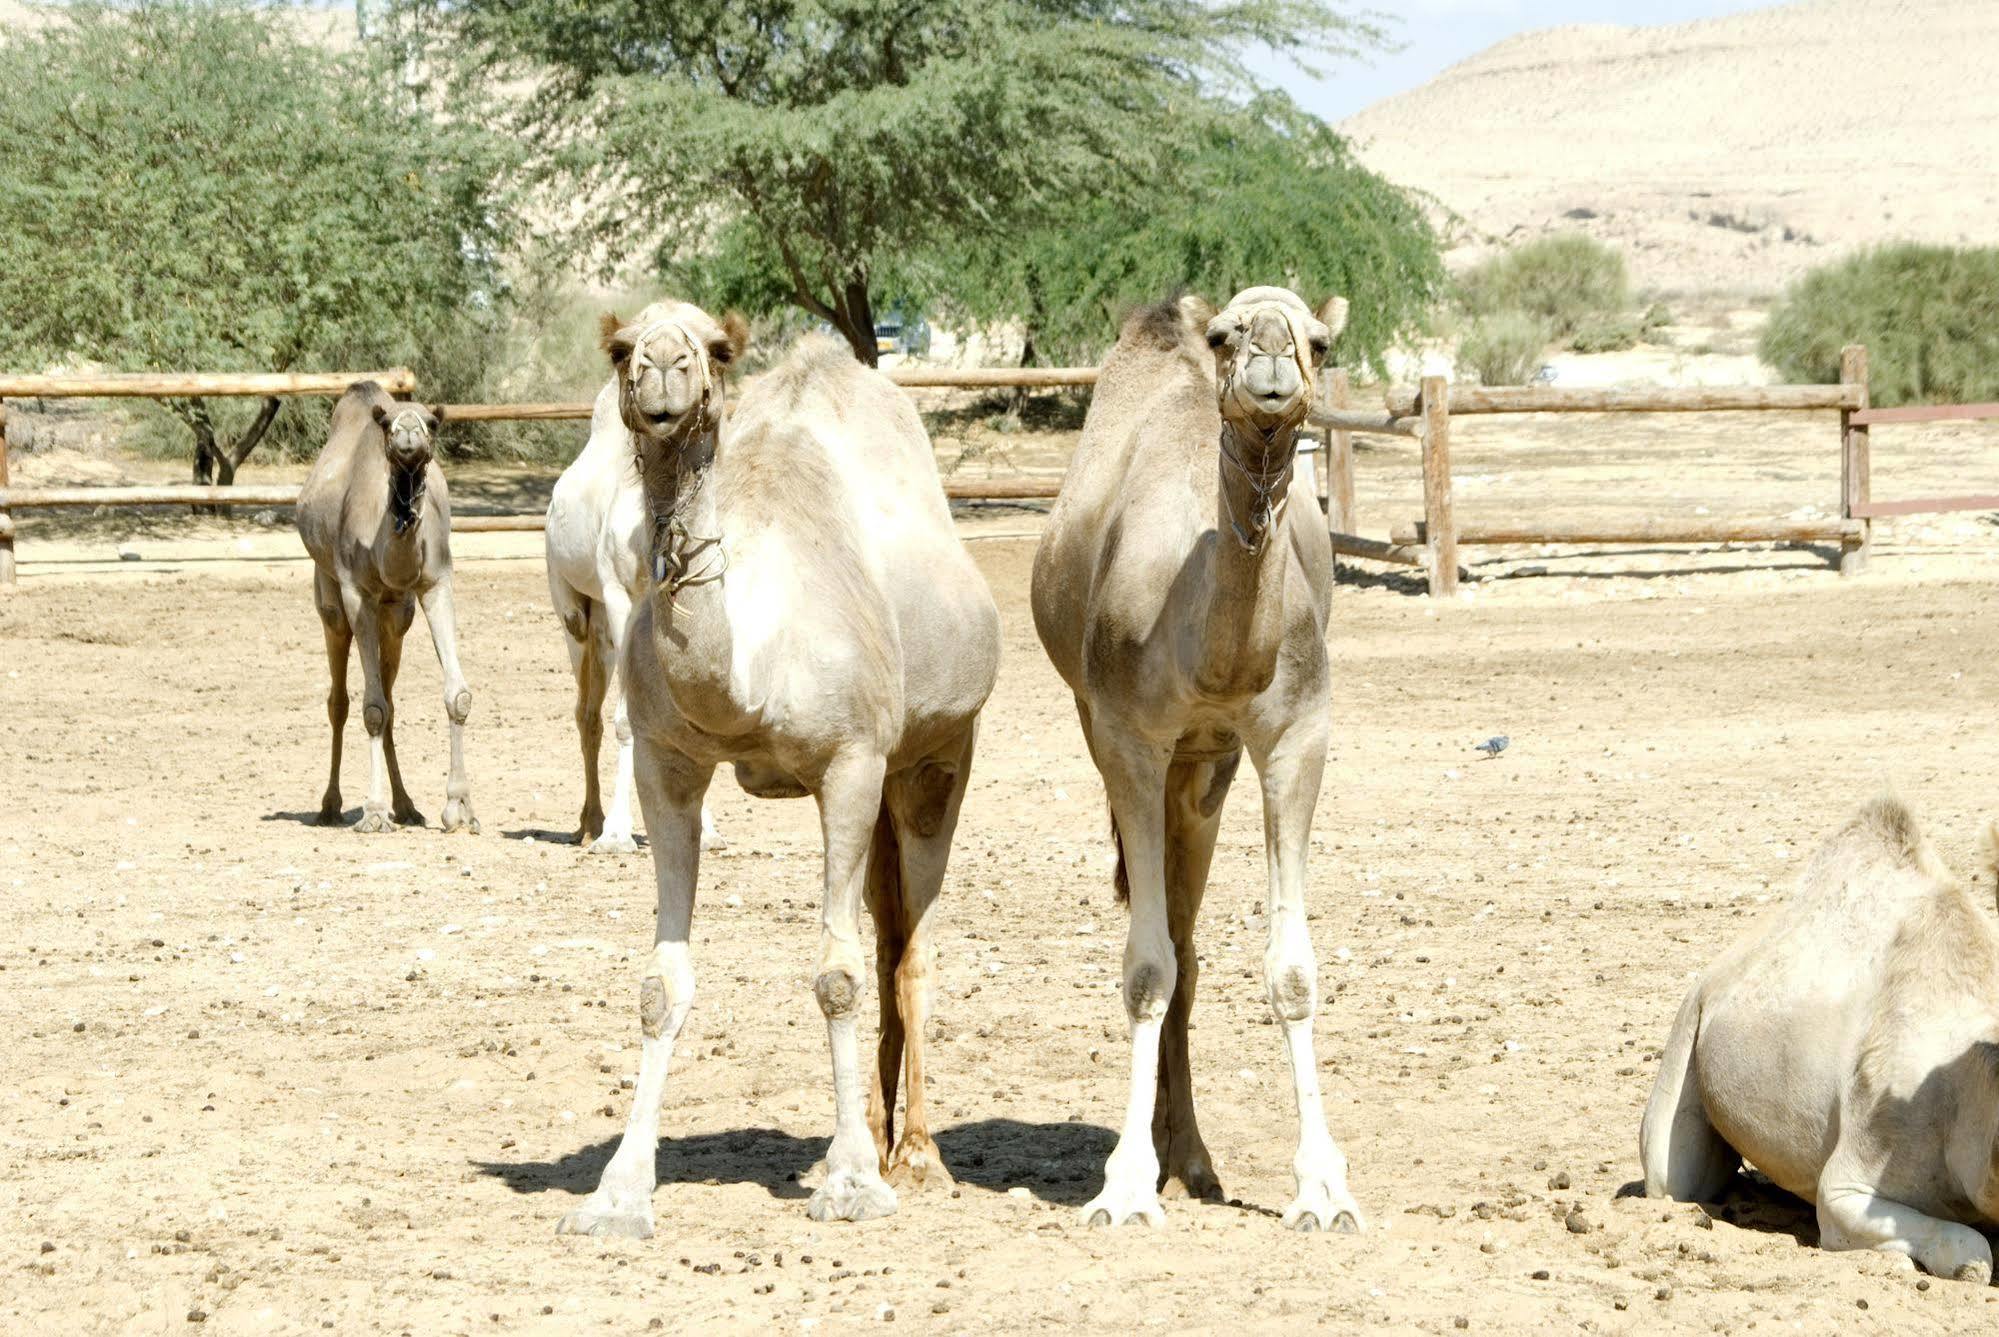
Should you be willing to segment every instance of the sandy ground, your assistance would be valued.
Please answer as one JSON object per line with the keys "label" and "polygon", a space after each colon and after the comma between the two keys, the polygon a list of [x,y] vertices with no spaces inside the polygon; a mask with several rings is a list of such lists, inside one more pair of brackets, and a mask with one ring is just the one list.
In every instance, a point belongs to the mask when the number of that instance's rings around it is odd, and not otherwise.
{"label": "sandy ground", "polygon": [[[931,1096],[955,1190],[907,1196],[897,1217],[864,1227],[812,1225],[802,1203],[831,1122],[827,1054],[811,989],[818,851],[811,805],[756,803],[719,778],[716,814],[733,847],[707,861],[696,938],[699,996],[667,1098],[653,1241],[558,1240],[553,1224],[594,1182],[620,1129],[636,1060],[636,972],[651,938],[648,859],[589,859],[567,842],[579,801],[567,666],[531,535],[460,536],[461,641],[476,695],[469,754],[483,836],[363,835],[306,825],[323,783],[325,673],[305,563],[288,531],[238,522],[33,517],[22,526],[23,584],[0,600],[0,701],[8,791],[0,813],[0,1132],[12,1253],[0,1328],[29,1331],[282,1330],[474,1332],[663,1326],[839,1331],[893,1321],[941,1331],[1126,1328],[1287,1330],[1327,1323],[1401,1331],[1944,1331],[1990,1326],[1999,1292],[1916,1278],[1881,1257],[1821,1254],[1810,1210],[1754,1182],[1709,1214],[1630,1197],[1637,1121],[1671,1015],[1690,975],[1739,932],[1849,806],[1889,785],[1916,802],[1959,867],[1989,800],[1981,759],[1999,653],[1989,617],[1997,544],[1981,518],[1885,532],[1871,573],[1841,582],[1817,552],[1506,554],[1480,572],[1545,568],[1434,606],[1402,574],[1355,571],[1336,592],[1337,737],[1315,833],[1313,923],[1325,1000],[1318,1046],[1332,1119],[1371,1227],[1362,1237],[1295,1237],[1278,1229],[1295,1132],[1284,1062],[1259,981],[1264,885],[1254,790],[1237,786],[1200,931],[1205,966],[1193,1048],[1204,1126],[1234,1204],[1171,1203],[1163,1234],[1080,1229],[1122,1103],[1126,1058],[1116,981],[1123,923],[1109,890],[1100,787],[1024,604],[1036,512],[966,511],[965,533],[1001,604],[1008,640],[944,901]],[[1740,510],[1773,514],[1833,493],[1829,423],[1765,418],[1702,439],[1643,420],[1606,427],[1594,462],[1530,422],[1464,447],[1468,511],[1484,461],[1555,512],[1680,503],[1701,451]],[[420,807],[437,812],[447,742],[434,662],[418,645],[406,659],[400,744]],[[1395,442],[1361,451],[1363,514],[1399,518],[1414,479]],[[1503,731],[1513,747],[1487,762],[1469,744]],[[345,788],[358,802],[366,753],[353,747]],[[1949,461],[1946,436],[1903,451]]]}

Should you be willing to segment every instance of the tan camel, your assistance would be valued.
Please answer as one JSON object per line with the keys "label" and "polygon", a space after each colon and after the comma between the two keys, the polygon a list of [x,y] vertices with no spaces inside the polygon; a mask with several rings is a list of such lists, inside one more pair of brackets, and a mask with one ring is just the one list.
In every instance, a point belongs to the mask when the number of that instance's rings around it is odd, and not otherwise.
{"label": "tan camel", "polygon": [[[719,323],[698,308],[677,302],[648,307],[634,322],[604,321],[625,424],[633,431],[647,503],[653,580],[628,627],[622,668],[635,741],[635,782],[652,845],[658,890],[656,948],[640,982],[642,1053],[633,1112],[596,1191],[559,1225],[563,1233],[650,1235],[659,1114],[672,1050],[694,995],[688,940],[699,863],[701,802],[715,765],[731,762],[740,785],[756,797],[815,797],[824,834],[823,913],[815,993],[829,1030],[836,1112],[825,1177],[807,1207],[814,1220],[863,1220],[893,1212],[897,1198],[883,1172],[904,1185],[946,1179],[924,1116],[923,1044],[930,962],[928,911],[939,891],[971,762],[976,721],[996,676],[999,640],[997,608],[954,531],[922,423],[906,395],[832,339],[806,337],[725,416],[723,369],[742,352],[746,335],[738,316]],[[865,984],[857,915],[864,894],[875,919],[883,1024],[871,1092],[863,1087],[855,1023]],[[900,1141],[892,1139],[896,1085],[907,1054],[907,1111]]]}
{"label": "tan camel", "polygon": [[[1689,1201],[1713,1200],[1745,1159],[1784,1189],[1815,1204],[1823,1248],[1870,1249],[1905,1255],[1936,1275],[1987,1283],[1994,1257],[1982,1230],[1999,1229],[1999,937],[1986,914],[1936,857],[1905,805],[1886,798],[1865,807],[1815,853],[1790,901],[1707,968],[1679,1009],[1641,1125],[1640,1153],[1647,1194]],[[1999,829],[1987,829],[1983,874],[1993,876]]]}
{"label": "tan camel", "polygon": [[440,411],[394,400],[372,381],[351,386],[334,407],[328,442],[319,455],[296,504],[296,526],[315,563],[315,602],[322,621],[331,676],[327,708],[332,731],[330,776],[318,819],[329,825],[340,821],[342,737],[348,711],[347,664],[350,645],[358,641],[364,684],[364,722],[371,748],[371,779],[357,831],[377,832],[424,821],[403,785],[393,739],[393,694],[405,636],[421,603],[442,670],[445,708],[450,722],[450,764],[442,822],[445,831],[480,829],[472,811],[463,755],[463,732],[472,697],[458,662],[451,580],[449,499],[444,476],[431,451]]}
{"label": "tan camel", "polygon": [[1102,1191],[1082,1212],[1089,1224],[1161,1223],[1162,1171],[1196,1197],[1219,1198],[1221,1189],[1195,1120],[1187,1042],[1197,963],[1192,937],[1227,792],[1245,747],[1262,780],[1269,883],[1269,939],[1263,977],[1289,1056],[1301,1133],[1293,1164],[1297,1194],[1281,1218],[1290,1228],[1359,1230],[1363,1218],[1346,1185],[1346,1160],[1327,1131],[1313,1050],[1316,965],[1305,922],[1305,856],[1330,733],[1330,675],[1325,644],[1332,583],[1330,540],[1307,495],[1289,505],[1297,431],[1311,407],[1316,369],[1344,321],[1345,302],[1331,301],[1318,318],[1289,290],[1263,287],[1243,291],[1217,315],[1193,297],[1134,315],[1102,368],[1083,432],[1035,561],[1031,595],[1038,632],[1057,669],[1074,693],[1086,741],[1105,782],[1131,915],[1122,984],[1133,1039],[1129,1104]]}

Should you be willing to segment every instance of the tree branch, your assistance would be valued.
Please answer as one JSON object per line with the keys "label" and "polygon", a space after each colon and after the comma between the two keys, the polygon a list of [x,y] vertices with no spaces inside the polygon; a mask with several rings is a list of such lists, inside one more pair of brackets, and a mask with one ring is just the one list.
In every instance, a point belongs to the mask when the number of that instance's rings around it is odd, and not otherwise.
{"label": "tree branch", "polygon": [[231,452],[233,466],[240,467],[250,454],[261,441],[274,421],[281,407],[281,399],[271,396],[264,399],[258,415],[244,435],[240,437]]}

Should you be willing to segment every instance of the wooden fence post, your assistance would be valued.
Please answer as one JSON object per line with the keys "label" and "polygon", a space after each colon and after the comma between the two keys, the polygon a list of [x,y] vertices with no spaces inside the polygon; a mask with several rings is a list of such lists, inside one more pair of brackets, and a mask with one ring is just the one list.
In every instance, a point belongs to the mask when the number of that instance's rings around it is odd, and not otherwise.
{"label": "wooden fence post", "polygon": [[[1354,474],[1351,432],[1339,429],[1327,429],[1328,522],[1331,532],[1357,534],[1354,492]],[[1335,369],[1330,375],[1329,394],[1330,408],[1343,409],[1351,406],[1351,387],[1349,373],[1344,369]]]}
{"label": "wooden fence post", "polygon": [[[1858,518],[1861,528],[1858,536],[1845,541],[1838,561],[1841,576],[1854,575],[1864,570],[1871,552],[1872,518],[1854,516],[1855,507],[1871,500],[1871,450],[1870,427],[1852,422],[1853,410],[1842,408],[1840,416],[1842,451],[1842,516],[1850,520]],[[1864,345],[1851,345],[1842,350],[1841,377],[1843,386],[1857,387],[1859,392],[1858,409],[1871,407],[1868,390],[1869,368],[1868,350]]]}
{"label": "wooden fence post", "polygon": [[[14,523],[5,508],[0,508],[0,586],[10,586],[16,583],[16,571]],[[6,429],[6,404],[0,400],[0,490],[8,487],[10,482],[9,453]]]}
{"label": "wooden fence post", "polygon": [[1452,509],[1449,427],[1450,413],[1450,382],[1444,377],[1426,377],[1422,379],[1419,401],[1422,423],[1422,452],[1425,532],[1429,570],[1428,575],[1429,592],[1434,598],[1456,593],[1458,580],[1457,534]]}

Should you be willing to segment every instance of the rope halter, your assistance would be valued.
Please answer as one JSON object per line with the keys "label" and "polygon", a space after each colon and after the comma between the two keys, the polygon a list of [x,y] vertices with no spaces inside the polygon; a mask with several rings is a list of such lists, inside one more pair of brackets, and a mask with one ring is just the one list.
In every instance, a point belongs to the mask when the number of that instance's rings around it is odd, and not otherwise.
{"label": "rope halter", "polygon": [[[671,601],[681,588],[718,581],[729,565],[720,535],[699,537],[687,529],[681,515],[706,482],[707,462],[693,470],[684,470],[676,452],[672,506],[667,512],[652,511],[652,576]],[[627,373],[631,391],[635,396],[647,370],[658,370],[663,377],[669,368],[663,367],[645,351],[648,341],[671,332],[687,350],[699,379],[699,392],[693,414],[676,435],[683,442],[705,430],[709,422],[714,380],[712,360],[703,344],[682,321],[667,317],[646,325],[636,337]],[[693,487],[683,487],[689,472],[694,473]]]}
{"label": "rope halter", "polygon": [[[1222,461],[1242,475],[1253,494],[1247,526],[1237,517],[1225,486],[1221,494],[1235,538],[1245,551],[1258,554],[1266,546],[1273,523],[1281,517],[1288,502],[1288,490],[1276,495],[1288,482],[1293,470],[1295,451],[1286,448],[1272,464],[1273,444],[1281,434],[1293,433],[1309,410],[1316,373],[1307,322],[1313,318],[1305,311],[1286,302],[1266,301],[1250,306],[1238,324],[1245,342],[1251,338],[1256,316],[1270,310],[1281,316],[1291,336],[1291,354],[1299,373],[1305,411],[1280,421],[1268,430],[1248,429],[1258,440],[1260,463],[1253,465],[1243,458],[1240,448],[1242,430],[1224,413],[1219,445]],[[1232,357],[1219,386],[1222,403],[1235,396],[1236,359]]]}
{"label": "rope halter", "polygon": [[[417,525],[421,518],[422,504],[426,494],[427,466],[413,469],[395,468],[392,461],[391,473],[392,519],[396,534],[403,535]],[[385,428],[385,440],[391,440],[398,429],[412,430],[426,437],[430,436],[430,429],[422,410],[415,408],[402,408],[395,413]]]}

